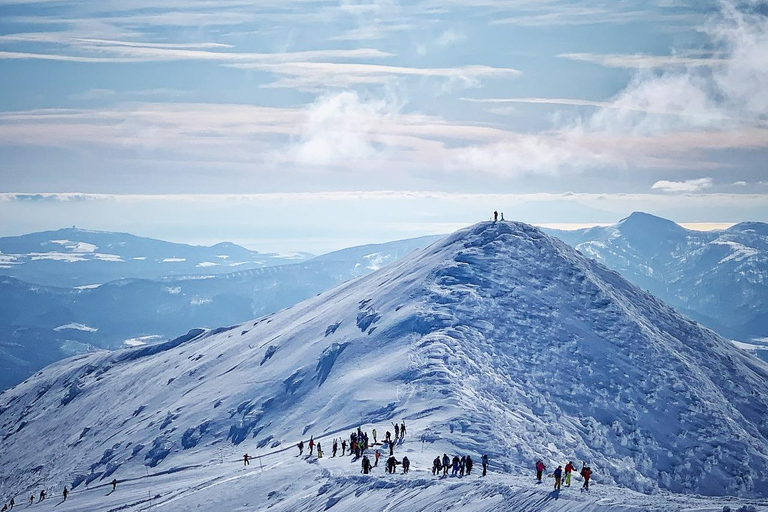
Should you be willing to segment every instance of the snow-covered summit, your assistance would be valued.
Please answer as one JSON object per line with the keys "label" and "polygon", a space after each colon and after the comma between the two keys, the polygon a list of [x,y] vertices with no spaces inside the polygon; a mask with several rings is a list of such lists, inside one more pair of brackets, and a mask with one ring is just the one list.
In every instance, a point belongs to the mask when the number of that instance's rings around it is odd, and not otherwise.
{"label": "snow-covered summit", "polygon": [[376,272],[268,317],[220,331],[194,331],[172,342],[111,353],[96,353],[55,364],[0,397],[0,485],[3,491],[34,488],[44,482],[78,486],[91,481],[142,474],[144,466],[163,468],[208,464],[226,454],[288,448],[311,435],[324,442],[359,425],[384,432],[391,421],[404,419],[424,449],[490,455],[495,469],[523,474],[539,456],[548,461],[590,461],[597,481],[652,492],[660,487],[686,493],[768,495],[768,367],[567,246],[530,225],[508,222],[486,222],[466,228]]}

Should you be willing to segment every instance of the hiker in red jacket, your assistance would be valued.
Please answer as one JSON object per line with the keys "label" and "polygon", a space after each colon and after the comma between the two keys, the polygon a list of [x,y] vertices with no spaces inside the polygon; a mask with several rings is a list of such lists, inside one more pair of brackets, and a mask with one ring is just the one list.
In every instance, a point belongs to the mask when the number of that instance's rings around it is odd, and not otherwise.
{"label": "hiker in red jacket", "polygon": [[547,468],[546,467],[541,459],[539,459],[536,463],[535,467],[536,469],[537,475],[537,479],[540,483],[541,482],[542,476],[543,471]]}
{"label": "hiker in red jacket", "polygon": [[312,455],[315,444],[314,440],[312,435],[311,437],[308,444],[309,448],[309,453],[310,457]]}
{"label": "hiker in red jacket", "polygon": [[571,477],[571,475],[575,468],[570,460],[565,467],[564,472],[565,470],[565,483],[566,487],[570,487]]}
{"label": "hiker in red jacket", "polygon": [[592,472],[591,468],[588,466],[586,466],[582,468],[580,473],[584,480],[583,488],[586,490],[589,490],[589,482]]}

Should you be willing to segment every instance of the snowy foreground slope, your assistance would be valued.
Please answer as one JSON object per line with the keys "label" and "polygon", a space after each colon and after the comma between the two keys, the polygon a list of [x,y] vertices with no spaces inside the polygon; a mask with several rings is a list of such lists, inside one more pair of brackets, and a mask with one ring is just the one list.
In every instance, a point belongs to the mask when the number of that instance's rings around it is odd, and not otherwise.
{"label": "snowy foreground slope", "polygon": [[[110,353],[97,353],[57,363],[0,396],[0,484],[3,495],[21,496],[44,487],[58,494],[65,484],[75,488],[69,500],[55,510],[141,510],[150,507],[181,510],[203,506],[212,510],[260,510],[271,504],[275,510],[438,510],[459,499],[474,503],[469,510],[492,510],[503,502],[511,510],[721,510],[727,499],[635,494],[625,489],[759,497],[768,496],[768,365],[692,322],[563,243],[528,225],[513,223],[482,223],[458,232],[387,267],[276,314],[219,332],[196,331],[173,342]],[[404,418],[410,433],[394,453],[411,457],[414,471],[407,476],[384,475],[380,466],[370,478],[359,475],[359,463],[330,458],[330,441],[358,426],[382,432]],[[593,491],[549,493],[550,484],[532,485],[531,465],[540,456],[551,469],[569,459],[589,462],[595,471]],[[426,471],[435,454],[489,454],[493,474],[480,483],[476,476],[435,481]],[[324,443],[326,459],[298,459],[295,443],[312,435]],[[244,452],[265,457],[248,468],[241,469],[236,461]],[[117,491],[106,498],[112,477],[121,481]]]}

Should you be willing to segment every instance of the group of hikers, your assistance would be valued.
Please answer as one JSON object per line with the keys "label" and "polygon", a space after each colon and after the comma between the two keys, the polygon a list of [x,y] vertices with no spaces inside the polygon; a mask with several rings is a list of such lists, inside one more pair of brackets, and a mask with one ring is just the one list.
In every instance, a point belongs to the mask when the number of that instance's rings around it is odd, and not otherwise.
{"label": "group of hikers", "polygon": [[[470,455],[459,457],[455,456],[451,459],[448,455],[444,453],[442,459],[439,455],[433,460],[432,473],[434,475],[448,476],[448,470],[452,471],[451,476],[464,476],[465,472],[469,476],[474,465],[474,462]],[[488,457],[486,453],[481,457],[482,467],[482,476],[487,476],[487,471]]]}
{"label": "group of hikers", "polygon": [[[350,432],[349,443],[346,438],[332,439],[332,457],[336,457],[338,452],[339,447],[341,447],[341,456],[347,455],[347,448],[350,455],[354,453],[356,460],[364,455],[365,450],[380,444],[386,444],[389,450],[389,458],[393,457],[394,453],[394,445],[399,441],[404,439],[406,432],[406,426],[404,420],[399,424],[393,422],[394,430],[394,439],[389,429],[385,433],[385,437],[382,443],[378,442],[378,434],[375,428],[371,430],[371,436],[365,431],[358,427],[356,431]],[[315,442],[312,435],[307,444],[309,451],[309,456],[312,456],[316,446],[318,459],[323,458],[323,454],[322,447],[320,442]],[[300,440],[296,445],[299,451],[299,456],[303,455],[304,445],[304,441]],[[375,455],[376,463],[371,467],[376,467],[380,455],[379,450],[376,450]],[[372,438],[373,443],[369,442]]]}
{"label": "group of hikers", "polygon": [[[576,468],[570,460],[564,468],[559,464],[553,473],[549,476],[553,477],[555,481],[554,486],[554,490],[560,490],[563,478],[564,475],[565,487],[571,487],[572,474]],[[583,479],[582,489],[589,490],[589,483],[592,475],[592,471],[590,467],[583,462],[580,474]],[[535,465],[538,483],[542,481],[542,473],[546,470],[546,466],[540,458]]]}
{"label": "group of hikers", "polygon": [[[11,498],[10,503],[4,504],[0,512],[5,512],[9,511],[13,509],[15,505],[15,499]],[[41,490],[37,498],[37,503],[41,503],[46,499],[47,495],[46,490]],[[66,485],[62,492],[62,502],[66,501],[69,495],[69,491]],[[118,483],[117,479],[113,479],[110,483],[112,486],[112,492],[114,492]],[[35,494],[31,494],[29,498],[29,505],[35,504]]]}

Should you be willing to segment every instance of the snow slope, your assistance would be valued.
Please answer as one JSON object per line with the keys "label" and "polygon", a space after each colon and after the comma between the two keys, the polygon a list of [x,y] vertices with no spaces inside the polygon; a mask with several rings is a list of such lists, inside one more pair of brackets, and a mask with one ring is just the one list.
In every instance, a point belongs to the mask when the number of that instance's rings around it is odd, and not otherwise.
{"label": "snow slope", "polygon": [[[159,492],[167,510],[185,510],[202,502],[193,497],[197,489],[207,489],[204,499],[220,499],[227,510],[251,510],[263,506],[267,491],[277,510],[313,509],[334,505],[337,493],[341,510],[365,510],[350,495],[352,488],[403,504],[422,499],[429,486],[414,476],[402,483],[362,482],[356,464],[325,468],[326,459],[308,466],[295,457],[295,442],[313,435],[328,448],[330,439],[360,425],[383,432],[393,420],[406,419],[410,436],[395,452],[413,454],[416,469],[424,469],[437,453],[489,453],[494,471],[525,475],[540,456],[552,467],[568,459],[591,462],[597,485],[616,485],[650,493],[660,490],[715,495],[768,496],[768,365],[698,325],[561,242],[526,224],[485,222],[460,231],[385,268],[278,313],[236,327],[214,331],[194,331],[171,342],[109,353],[96,353],[59,362],[3,394],[0,400],[0,490],[21,495],[44,485],[53,490],[69,484],[84,495],[113,478],[128,479],[171,471],[182,473]],[[613,509],[609,505],[622,491],[570,503],[533,488],[523,510],[649,510],[656,506],[630,504],[632,494]],[[243,452],[265,454],[278,479],[259,484],[254,473],[233,474],[233,460]],[[523,499],[516,479],[506,477],[481,484],[488,508],[501,499]],[[459,499],[469,488],[450,478],[442,484],[447,495]],[[388,510],[388,502],[371,502],[369,510]],[[327,486],[314,487],[314,478],[327,479]],[[430,511],[443,497],[420,508]],[[253,507],[233,501],[252,499]],[[132,511],[147,506],[137,500]],[[146,498],[155,498],[145,483]]]}
{"label": "snow slope", "polygon": [[[17,384],[51,362],[98,347],[114,349],[143,340],[165,340],[196,327],[212,328],[241,322],[288,307],[351,279],[372,272],[376,266],[396,260],[434,241],[438,237],[423,237],[387,243],[348,248],[300,263],[267,267],[225,274],[172,276],[154,280],[138,279],[122,279],[94,287],[68,289],[29,284],[9,277],[0,277],[0,374],[0,390]],[[64,328],[81,325],[80,329]]]}

